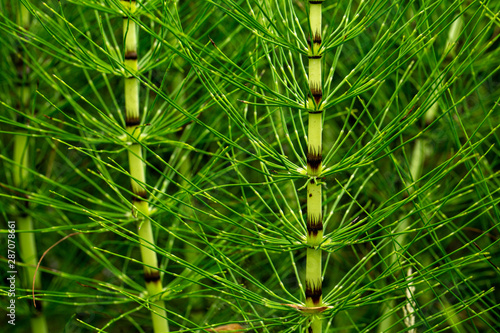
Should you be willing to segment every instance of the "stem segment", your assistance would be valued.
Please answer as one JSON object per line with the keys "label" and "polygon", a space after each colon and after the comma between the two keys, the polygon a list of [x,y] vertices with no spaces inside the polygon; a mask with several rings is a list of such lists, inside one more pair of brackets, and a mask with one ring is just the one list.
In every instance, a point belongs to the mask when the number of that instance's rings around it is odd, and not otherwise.
{"label": "stem segment", "polygon": [[[29,182],[29,143],[27,133],[14,135],[14,154],[13,158],[15,165],[13,171],[13,182],[15,186],[21,189],[27,189]],[[21,232],[19,235],[19,244],[20,256],[24,263],[28,265],[25,272],[25,286],[31,289],[33,278],[38,261],[36,242],[34,233]],[[30,68],[24,61],[22,48],[20,48],[17,55],[16,66],[19,83],[18,93],[19,109],[27,113],[29,109],[30,92],[29,79]],[[33,333],[44,333],[48,332],[47,324],[45,316],[42,311],[42,302],[36,300],[36,308],[32,308],[31,323],[31,328]],[[32,217],[26,212],[21,212],[18,217],[18,231],[34,230]],[[30,24],[30,16],[28,10],[19,3],[18,24],[28,31]],[[34,288],[38,290],[42,288],[40,272],[35,275],[37,275]],[[25,201],[24,204],[27,210],[29,207],[29,201]],[[24,121],[24,119],[18,119],[19,122]],[[20,35],[20,39],[24,38]]]}
{"label": "stem segment", "polygon": [[[322,39],[321,35],[322,1],[309,1],[309,19],[311,31],[308,54],[309,60],[309,84],[310,96],[308,100],[309,117],[308,122],[308,138],[307,173],[310,178],[307,188],[307,243],[309,247],[307,251],[306,278],[305,282],[306,290],[306,307],[322,307],[322,252],[319,247],[323,237],[322,204],[322,186],[317,180],[322,171],[322,120],[323,109],[321,105],[322,95],[322,55],[320,51]],[[308,333],[322,333],[322,320],[314,314],[309,323]]]}
{"label": "stem segment", "polygon": [[[132,200],[134,206],[138,213],[138,233],[140,240],[140,247],[142,259],[144,266],[144,276],[146,288],[150,297],[159,294],[163,291],[161,274],[158,269],[158,262],[156,252],[151,249],[155,244],[151,222],[148,218],[149,212],[149,205],[147,199],[147,193],[142,184],[146,184],[145,164],[143,156],[142,145],[135,143],[129,147],[128,156],[130,172],[132,177],[131,182],[132,191],[134,194]],[[139,94],[139,81],[135,76],[131,75],[125,78],[125,100],[126,122],[127,131],[135,138],[139,139],[140,131],[138,127],[140,123]],[[137,71],[138,56],[137,51],[137,30],[136,23],[128,17],[124,17],[123,27],[125,39],[125,49],[124,64],[128,72],[135,74]],[[152,308],[152,318],[153,328],[155,333],[162,333],[169,332],[168,322],[166,318],[166,314],[164,301],[160,299],[156,299],[151,302]],[[130,15],[134,14],[136,7],[136,0],[122,1],[122,3],[129,11]]]}

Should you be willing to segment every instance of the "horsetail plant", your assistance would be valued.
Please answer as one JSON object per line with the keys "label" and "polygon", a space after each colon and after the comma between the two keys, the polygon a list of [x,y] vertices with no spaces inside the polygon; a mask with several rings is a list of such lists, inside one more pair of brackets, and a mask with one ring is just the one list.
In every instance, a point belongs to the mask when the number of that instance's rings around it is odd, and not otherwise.
{"label": "horsetail plant", "polygon": [[[27,199],[24,203],[18,221],[19,237],[20,256],[26,265],[24,285],[28,289],[40,290],[42,288],[40,272],[35,271],[38,262],[38,258],[35,234],[29,231],[34,229],[33,219],[31,215],[28,211],[30,208],[30,203]],[[21,35],[19,38],[19,43],[15,61],[17,74],[18,90],[17,95],[19,112],[16,116],[19,122],[27,122],[30,110],[30,102],[32,94],[32,86],[30,83],[30,68],[26,60],[25,47],[26,37]],[[29,172],[30,164],[30,143],[28,139],[28,132],[24,131],[25,132],[14,135],[14,154],[13,158],[14,164],[13,173],[13,185],[17,188],[24,191],[28,189],[30,182],[29,180],[31,176]],[[31,318],[31,328],[33,333],[43,333],[48,332],[46,319],[43,310],[42,301],[28,302],[32,313]],[[18,23],[25,31],[29,30],[30,24],[30,15],[24,6],[19,5],[18,10]],[[29,121],[25,124],[22,124],[21,127],[29,125]]]}
{"label": "horsetail plant", "polygon": [[[239,105],[229,106],[225,98],[228,94],[211,83],[206,84],[231,120],[240,125],[256,152],[254,158],[264,166],[261,171],[266,180],[267,191],[258,192],[256,183],[248,181],[249,177],[241,171],[239,181],[252,189],[261,200],[253,206],[243,194],[242,205],[249,206],[247,214],[269,210],[270,219],[264,223],[256,223],[256,229],[283,224],[281,229],[288,229],[297,215],[278,184],[294,179],[294,170],[308,177],[307,190],[306,241],[300,244],[307,248],[305,282],[306,308],[291,301],[286,304],[300,311],[307,317],[300,322],[307,331],[320,331],[323,327],[319,318],[327,319],[326,331],[337,330],[344,326],[367,332],[376,329],[381,320],[378,311],[370,311],[363,315],[358,309],[367,304],[376,305],[376,293],[381,299],[407,300],[408,280],[401,279],[402,272],[417,267],[411,281],[420,293],[434,289],[419,285],[425,278],[426,271],[409,251],[409,246],[423,238],[420,222],[427,228],[426,209],[433,206],[422,192],[438,179],[447,179],[448,170],[436,177],[419,180],[426,185],[409,195],[406,188],[398,191],[395,183],[406,182],[404,177],[367,191],[368,180],[380,170],[380,179],[395,177],[391,173],[402,173],[399,152],[419,140],[425,130],[415,130],[414,124],[429,104],[413,113],[411,109],[433,90],[432,80],[413,81],[428,71],[437,77],[451,76],[446,83],[451,84],[456,74],[427,63],[425,52],[443,33],[458,11],[459,4],[449,6],[430,1],[423,6],[416,2],[402,4],[388,1],[344,1],[322,7],[323,1],[310,1],[308,6],[302,2],[282,1],[247,2],[248,8],[242,8],[241,1],[210,1],[246,27],[256,40],[255,55],[247,62],[237,63],[244,85],[238,82],[245,95],[244,108],[239,114]],[[414,218],[411,228],[397,231],[406,239],[406,244],[397,249],[409,259],[391,263],[384,250],[392,245],[392,234],[387,232],[407,218]],[[321,187],[320,179],[330,180],[351,173],[349,179],[362,172],[367,181],[358,183],[359,189],[353,195],[350,181],[339,188]],[[292,144],[301,133],[307,137],[307,171],[289,166],[300,150]],[[333,145],[322,159],[322,123],[332,130],[339,128],[338,140],[328,140]],[[333,28],[329,25],[322,36],[321,13],[328,10],[328,17],[342,17],[341,22]],[[307,80],[309,85],[305,101],[303,91],[299,93],[297,75],[302,69],[308,70]],[[384,316],[397,317],[393,327],[402,330],[401,308],[393,307]],[[285,115],[287,109],[300,109],[308,111],[307,132],[298,111]],[[325,63],[325,56],[333,61],[323,86],[321,65]],[[309,56],[308,66],[293,60],[293,50]],[[301,25],[309,29],[307,53],[299,36],[304,36]],[[235,82],[233,60],[226,62],[230,71],[226,81]],[[284,289],[282,279],[288,279],[287,273],[276,269],[280,287]],[[333,261],[348,271],[347,275],[329,268]],[[398,218],[401,206],[410,207],[414,203],[415,209]],[[271,238],[267,229],[265,236],[258,234],[270,249]],[[337,253],[342,249],[354,254],[353,261]],[[241,154],[235,153],[234,160],[242,161],[247,159],[246,152]],[[294,244],[292,231],[284,236],[290,244]],[[267,60],[268,67],[260,68],[258,58]],[[348,194],[352,201],[348,205],[339,193]],[[329,222],[330,227],[335,222],[335,230],[324,233]],[[324,211],[320,199],[333,208]],[[322,285],[325,281],[329,291],[323,295]],[[388,296],[395,284],[401,289]],[[280,111],[283,127],[276,124]],[[380,202],[379,194],[386,191],[386,198]],[[247,78],[249,71],[255,75],[255,81]],[[324,264],[321,258],[322,252],[328,254]],[[332,108],[333,113],[325,115],[323,110]],[[361,202],[357,196],[373,198]],[[222,77],[223,70],[212,69]],[[429,247],[442,247],[430,241]],[[285,137],[277,133],[282,127]],[[416,297],[416,310],[421,305]],[[263,74],[271,72],[267,81]],[[388,169],[384,161],[393,163]],[[357,275],[362,271],[366,274],[361,278]],[[349,219],[355,208],[359,210]],[[343,264],[346,260],[354,265]],[[378,208],[372,202],[379,202]]]}
{"label": "horsetail plant", "polygon": [[[305,286],[306,307],[322,307],[322,253],[319,247],[323,238],[322,195],[322,185],[319,180],[322,170],[322,138],[323,122],[322,91],[322,52],[321,48],[322,38],[322,6],[323,0],[309,0],[309,12],[310,34],[308,54],[309,62],[309,70],[308,74],[309,86],[308,110],[309,114],[308,120],[307,165],[307,172],[309,179],[307,186],[307,246],[307,258]],[[310,324],[309,333],[322,333],[322,321],[313,315]]]}
{"label": "horsetail plant", "polygon": [[[64,66],[30,63],[44,79],[38,92],[45,114],[31,115],[29,127],[0,116],[0,121],[17,129],[0,130],[5,137],[29,129],[29,135],[43,137],[57,152],[56,161],[64,166],[57,177],[37,174],[34,144],[30,139],[30,173],[42,186],[38,193],[30,191],[30,203],[51,208],[39,213],[42,222],[56,218],[62,223],[37,230],[51,243],[68,231],[81,233],[51,250],[62,251],[64,244],[90,265],[78,270],[64,257],[41,268],[52,281],[40,298],[63,310],[53,326],[73,325],[98,332],[145,331],[153,319],[155,331],[202,332],[252,331],[265,333],[322,332],[494,331],[500,324],[492,282],[500,272],[495,267],[498,243],[499,190],[498,155],[498,86],[495,81],[499,68],[498,3],[454,1],[343,1],[243,0],[169,1],[70,0],[66,2],[22,0],[46,30],[32,35],[31,45],[56,56]],[[447,30],[458,16],[464,19],[453,61],[444,54]],[[4,146],[0,139],[0,162],[15,167],[11,159],[13,143]],[[125,117],[116,114],[123,92],[113,90],[116,80],[125,86]],[[12,27],[1,10],[0,31],[13,36]],[[430,124],[419,126],[436,100],[438,109]],[[20,206],[26,198],[0,193],[1,197]],[[116,22],[123,27],[125,49],[116,39]],[[426,140],[436,146],[429,161],[423,153]],[[144,303],[152,311],[143,316]],[[50,104],[55,94],[64,97]],[[153,239],[154,225],[161,231]],[[168,324],[164,302],[168,304]]]}
{"label": "horsetail plant", "polygon": [[141,142],[141,131],[140,127],[141,121],[139,97],[139,80],[137,79],[138,59],[137,47],[138,31],[136,24],[132,18],[137,5],[135,0],[121,2],[127,10],[127,15],[123,20],[123,28],[125,44],[124,53],[124,66],[127,73],[124,84],[126,129],[131,138],[132,142],[128,150],[128,158],[133,196],[132,203],[138,214],[138,233],[140,240],[141,254],[144,266],[144,280],[150,298],[159,297],[161,298],[152,301],[152,322],[155,333],[168,332],[169,328],[166,317],[165,304],[160,295],[163,291],[161,274],[158,269],[158,261],[156,252],[152,249],[155,245],[151,221],[148,219],[149,213],[148,195],[144,187],[146,183],[145,165]]}

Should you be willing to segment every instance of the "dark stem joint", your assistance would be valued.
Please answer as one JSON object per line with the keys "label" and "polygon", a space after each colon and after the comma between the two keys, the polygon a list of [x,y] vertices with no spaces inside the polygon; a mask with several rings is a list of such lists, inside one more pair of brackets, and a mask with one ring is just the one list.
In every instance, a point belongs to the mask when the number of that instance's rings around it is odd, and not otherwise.
{"label": "dark stem joint", "polygon": [[316,44],[321,44],[322,42],[322,38],[320,33],[315,33],[313,37],[313,43]]}
{"label": "dark stem joint", "polygon": [[312,92],[312,95],[317,106],[318,105],[319,105],[322,99],[322,92],[320,91],[318,92]]}
{"label": "dark stem joint", "polygon": [[318,285],[306,280],[305,282],[306,288],[305,292],[306,298],[311,298],[312,302],[316,304],[320,302],[322,295],[321,281]]}
{"label": "dark stem joint", "polygon": [[126,122],[126,127],[132,127],[140,125],[140,120],[138,118],[135,118],[131,119],[127,119]]}
{"label": "dark stem joint", "polygon": [[309,225],[307,227],[308,232],[311,233],[311,232],[317,234],[318,232],[323,230],[323,226],[321,222],[319,224]]}
{"label": "dark stem joint", "polygon": [[137,60],[138,56],[136,51],[130,51],[125,53],[125,60]]}
{"label": "dark stem joint", "polygon": [[146,273],[145,271],[144,276],[144,278],[146,283],[150,283],[159,281],[160,279],[160,275],[158,271],[154,271],[152,272]]}
{"label": "dark stem joint", "polygon": [[308,228],[308,237],[311,238],[316,238],[321,230],[312,230]]}
{"label": "dark stem joint", "polygon": [[309,235],[313,235],[314,236],[318,234],[318,232],[323,230],[322,216],[313,216],[308,214],[307,217],[307,230]]}
{"label": "dark stem joint", "polygon": [[307,158],[307,164],[314,170],[318,169],[322,162],[322,156],[321,151],[316,151],[316,150],[309,147],[308,149]]}
{"label": "dark stem joint", "polygon": [[321,85],[317,84],[310,84],[310,88],[311,94],[315,101],[317,106],[321,102],[322,96],[322,89]]}

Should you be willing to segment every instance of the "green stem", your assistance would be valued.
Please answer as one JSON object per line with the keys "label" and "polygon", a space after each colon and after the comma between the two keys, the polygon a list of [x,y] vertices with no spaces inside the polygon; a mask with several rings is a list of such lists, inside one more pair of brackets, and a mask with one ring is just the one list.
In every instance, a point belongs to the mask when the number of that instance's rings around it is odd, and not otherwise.
{"label": "green stem", "polygon": [[[409,171],[413,182],[417,181],[421,176],[426,155],[432,156],[433,147],[427,139],[424,137],[415,140],[415,144],[411,156],[410,167]],[[395,323],[399,321],[399,315],[392,310],[396,305],[394,300],[390,300],[385,306],[383,315],[384,319],[379,323],[378,332],[391,332],[396,330]],[[402,252],[401,244],[406,244],[406,234],[402,232],[410,226],[410,218],[405,218],[393,233],[402,233],[394,238],[394,252],[389,258],[389,264],[391,265],[398,260],[398,253]],[[463,25],[463,19],[461,15],[453,23],[450,28],[446,45],[445,52],[453,53]],[[438,114],[439,103],[437,99],[430,108],[425,112],[424,117],[425,126],[429,125],[434,121]],[[435,84],[432,88],[433,97],[442,89],[440,84]],[[454,321],[453,316],[447,316],[450,323],[450,327],[455,327],[459,321]],[[408,191],[410,195],[415,191],[415,187],[409,187]],[[436,80],[440,81],[441,77]],[[448,308],[445,306],[445,310]]]}
{"label": "green stem", "polygon": [[[19,253],[22,260],[27,266],[25,270],[24,279],[24,285],[31,290],[32,283],[38,261],[36,242],[34,233],[23,232],[19,232]],[[27,136],[23,135],[15,135],[14,140],[14,162],[19,165],[14,167],[13,177],[16,187],[25,187],[28,176],[27,168],[28,166],[28,145]],[[36,300],[36,308],[32,308],[31,327],[33,333],[44,333],[48,332],[46,319],[42,311],[42,302]],[[32,217],[24,212],[17,217],[18,231],[34,230]],[[34,289],[39,290],[42,288],[40,271],[36,273]],[[24,205],[28,206],[27,200]],[[33,303],[29,302],[31,308]]]}
{"label": "green stem", "polygon": [[[146,182],[145,167],[146,167],[143,156],[142,145],[135,143],[130,146],[128,153],[129,166],[131,177],[131,184],[134,195],[132,201],[135,208],[139,213],[137,220],[141,254],[144,265],[144,276],[146,288],[150,297],[153,297],[163,292],[162,281],[161,275],[158,269],[158,263],[156,251],[152,250],[155,244],[151,222],[148,218],[149,214],[149,205],[147,199],[147,193],[143,187]],[[139,94],[139,81],[135,76],[131,75],[125,78],[125,101],[126,123],[127,131],[137,139],[139,139],[140,131],[138,127],[140,123]],[[138,60],[137,47],[137,30],[136,23],[128,17],[125,17],[123,22],[125,39],[125,57],[124,64],[128,72],[135,74],[137,72],[137,64]],[[153,328],[155,333],[162,333],[169,332],[168,322],[166,318],[166,314],[164,301],[158,298],[151,301],[152,309],[152,318]],[[135,12],[136,6],[136,0],[122,1],[122,3],[129,11],[131,16]]]}
{"label": "green stem", "polygon": [[[310,98],[308,100],[309,117],[308,122],[308,138],[307,173],[310,178],[307,188],[307,243],[309,247],[307,251],[306,278],[305,282],[306,290],[306,307],[322,307],[322,252],[319,246],[323,237],[322,204],[322,186],[316,180],[322,173],[322,133],[323,121],[322,117],[323,111],[321,104],[322,96],[322,55],[320,51],[322,39],[321,37],[322,1],[309,1],[309,19],[311,31],[311,39],[309,43],[309,71],[308,75],[309,79]],[[322,333],[322,321],[316,314],[310,318],[308,333]]]}
{"label": "green stem", "polygon": [[[13,158],[15,165],[13,169],[13,182],[16,187],[22,189],[27,189],[29,182],[29,143],[27,133],[23,133],[14,136],[14,154]],[[31,289],[33,279],[38,261],[37,250],[35,238],[35,234],[31,232],[19,232],[19,246],[20,256],[23,262],[27,265],[24,278],[26,288]],[[30,70],[24,60],[22,50],[19,50],[17,64],[16,62],[18,76],[21,80],[19,88],[19,109],[28,112],[29,108],[30,88],[27,83]],[[33,308],[33,303],[29,302],[32,313],[30,321],[31,325],[31,329],[33,333],[47,333],[48,331],[46,318],[42,311],[42,302],[36,300],[36,308]],[[18,216],[18,231],[30,231],[34,229],[32,217],[25,211]],[[20,5],[20,9],[18,13],[18,24],[28,31],[30,24],[30,16],[28,11],[24,6]],[[41,274],[37,271],[35,282],[34,289],[39,291],[42,287],[41,282]],[[29,207],[29,201],[24,202],[26,209]]]}

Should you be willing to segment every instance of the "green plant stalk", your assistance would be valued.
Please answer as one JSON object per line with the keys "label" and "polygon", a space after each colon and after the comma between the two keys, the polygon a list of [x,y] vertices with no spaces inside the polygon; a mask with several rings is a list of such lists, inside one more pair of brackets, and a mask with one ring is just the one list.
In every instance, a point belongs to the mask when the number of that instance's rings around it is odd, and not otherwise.
{"label": "green plant stalk", "polygon": [[[309,62],[309,73],[308,73],[310,96],[308,100],[309,115],[308,120],[308,140],[307,163],[307,171],[309,178],[307,189],[307,242],[308,246],[307,255],[305,287],[306,307],[322,307],[322,252],[319,247],[323,237],[322,204],[322,188],[317,179],[322,173],[322,118],[323,110],[321,106],[322,92],[322,55],[320,51],[322,41],[321,37],[322,1],[309,1],[309,19],[311,31],[308,54]],[[312,315],[308,329],[308,333],[322,333],[322,320],[316,315]]]}
{"label": "green plant stalk", "polygon": [[[433,156],[433,147],[427,138],[423,137],[416,140],[411,156],[410,169],[409,171],[413,182],[417,181],[421,176],[426,156]],[[448,37],[446,42],[445,53],[454,54],[457,41],[460,35],[463,24],[463,17],[459,16],[452,24],[448,33]],[[399,319],[395,312],[393,315],[388,315],[390,311],[396,304],[392,299],[388,304],[384,311],[384,317],[387,316],[379,325],[378,332],[389,332],[389,328]],[[424,114],[424,120],[425,126],[429,126],[434,121],[438,114],[439,103],[437,99],[428,110]],[[394,247],[397,253],[403,250],[399,244],[406,244],[406,235],[403,233],[395,237]],[[410,218],[405,218],[395,232],[399,233],[407,229],[410,225]],[[453,315],[447,317],[450,323],[450,327],[454,327],[459,322]],[[398,255],[395,253],[389,257],[389,263],[392,264],[398,260]],[[433,86],[432,98],[436,95],[436,91],[441,90],[441,84]],[[408,189],[409,194],[413,193],[415,189],[413,186]],[[447,312],[448,306],[444,307]],[[454,312],[451,310],[447,314]]]}
{"label": "green plant stalk", "polygon": [[[393,311],[397,306],[396,301],[391,299],[384,304],[384,311],[382,317],[384,318],[380,323],[377,331],[380,333],[396,332],[396,324],[400,319],[398,313]],[[425,143],[420,138],[416,140],[411,156],[412,156],[410,163],[410,173],[414,181],[420,178],[423,166],[425,153],[424,148]],[[401,245],[406,243],[406,234],[403,233],[410,225],[410,218],[404,218],[400,225],[392,233],[401,233],[400,235],[394,236],[393,245],[394,243],[393,253],[388,256],[388,262],[390,266],[399,260],[399,254],[404,250]],[[409,194],[414,193],[414,187],[409,187],[408,190]],[[412,308],[408,303],[401,308]]]}
{"label": "green plant stalk", "polygon": [[[129,168],[132,179],[131,182],[132,192],[134,193],[132,201],[134,206],[138,213],[138,233],[140,240],[140,247],[142,260],[144,264],[144,276],[146,288],[150,297],[160,294],[163,291],[161,275],[158,269],[157,253],[151,249],[155,243],[151,222],[147,217],[149,216],[149,205],[147,201],[147,193],[141,184],[146,184],[145,169],[146,166],[143,157],[142,146],[136,142],[129,147],[128,154]],[[129,133],[137,139],[139,139],[140,131],[138,127],[140,123],[139,94],[139,82],[137,78],[132,75],[125,78],[124,90],[125,96],[126,126]],[[123,24],[125,39],[125,57],[124,64],[127,70],[131,73],[136,73],[138,60],[137,49],[137,30],[136,23],[125,16]],[[152,318],[153,328],[155,333],[162,333],[169,332],[168,322],[166,318],[166,314],[164,301],[160,299],[153,299],[151,303],[152,307]],[[122,1],[123,5],[128,8],[131,15],[135,12],[136,6],[136,1],[133,0],[129,1]]]}
{"label": "green plant stalk", "polygon": [[[25,272],[25,283],[26,288],[33,288],[38,290],[42,289],[40,272],[35,271],[38,263],[37,246],[36,248],[35,234],[31,232],[18,232],[20,257],[27,266]],[[23,133],[14,135],[14,154],[13,158],[15,165],[13,169],[13,182],[16,187],[22,189],[26,189],[28,184],[29,172],[29,143],[27,133]],[[28,110],[30,89],[26,82],[29,71],[29,68],[24,61],[20,50],[18,55],[17,68],[18,77],[21,81],[19,88],[19,106],[20,110]],[[44,333],[48,332],[47,324],[45,316],[42,311],[42,302],[36,300],[35,304],[36,308],[32,308],[33,312],[30,320],[31,328],[33,333]],[[18,217],[17,222],[19,231],[34,230],[32,217],[24,211]],[[18,20],[19,25],[25,29],[29,29],[30,21],[30,16],[28,11],[24,6],[20,5]],[[27,209],[29,206],[29,201],[24,202]],[[33,287],[33,279],[36,273],[35,282]],[[31,308],[33,303],[29,302]]]}
{"label": "green plant stalk", "polygon": [[[32,288],[32,284],[38,262],[37,248],[34,233],[22,232],[18,232],[19,242],[19,250],[22,261],[28,266],[26,267],[24,283],[27,288]],[[13,172],[14,184],[18,187],[24,187],[28,174],[27,170],[28,164],[28,143],[27,136],[23,135],[15,135],[14,142],[14,161],[17,165],[14,168]],[[42,311],[42,302],[36,300],[36,308],[30,320],[33,333],[44,333],[48,332],[46,319]],[[18,230],[20,231],[33,230],[33,221],[31,216],[25,213],[21,213],[17,218]],[[39,270],[36,274],[34,289],[41,290],[41,276]],[[29,302],[30,306],[34,303]],[[26,200],[26,205],[29,205]]]}

